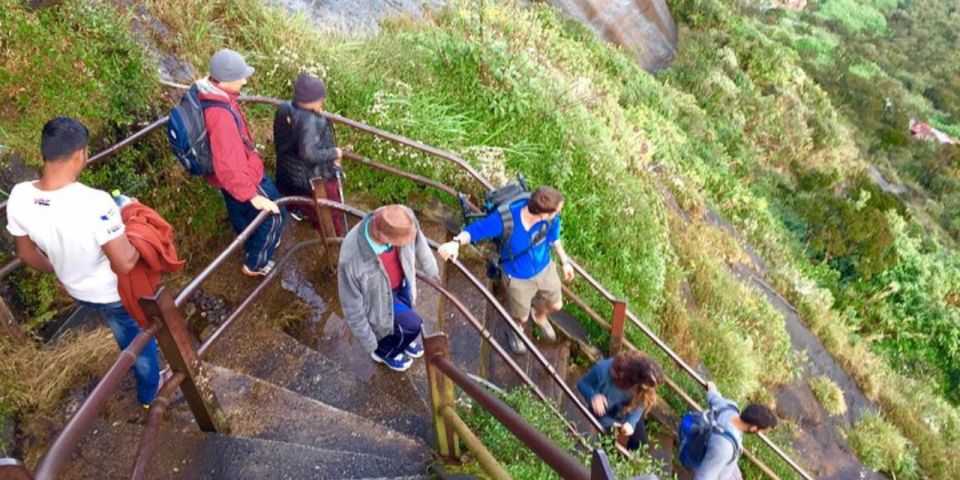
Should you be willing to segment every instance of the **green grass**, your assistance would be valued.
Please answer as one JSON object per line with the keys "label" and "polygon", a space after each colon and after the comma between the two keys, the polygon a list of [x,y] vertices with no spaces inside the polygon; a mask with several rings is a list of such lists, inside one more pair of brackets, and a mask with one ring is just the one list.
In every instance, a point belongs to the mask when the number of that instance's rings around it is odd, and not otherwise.
{"label": "green grass", "polygon": [[809,384],[815,395],[828,414],[833,415],[839,415],[846,412],[846,404],[843,391],[839,386],[828,377],[824,376],[820,376],[815,378],[810,379]]}
{"label": "green grass", "polygon": [[127,19],[121,16],[110,6],[97,2],[67,2],[61,7],[44,9],[36,13],[27,12],[23,2],[15,0],[1,0],[0,5],[0,59],[4,66],[0,71],[0,142],[13,151],[21,152],[32,166],[39,166],[39,133],[43,124],[53,116],[68,115],[81,119],[94,133],[94,144],[108,144],[117,138],[113,132],[128,128],[146,113],[158,88],[141,48],[134,43],[127,28]]}
{"label": "green grass", "polygon": [[[286,98],[295,75],[304,68],[327,78],[331,110],[463,155],[488,177],[504,180],[522,171],[531,183],[556,185],[569,196],[564,218],[566,246],[609,288],[689,360],[701,360],[720,385],[738,398],[768,399],[779,384],[790,381],[794,363],[781,318],[756,293],[744,292],[724,269],[743,255],[730,239],[699,224],[683,226],[663,208],[660,189],[673,191],[685,212],[695,219],[711,204],[747,237],[769,264],[768,280],[799,308],[805,320],[914,447],[920,468],[930,478],[956,478],[959,466],[948,454],[956,449],[957,389],[959,264],[947,239],[957,236],[960,183],[954,151],[910,143],[902,128],[909,115],[936,118],[939,125],[958,125],[954,57],[927,66],[915,62],[943,54],[952,19],[936,4],[921,0],[909,11],[892,1],[826,0],[804,12],[759,12],[713,0],[682,0],[670,5],[683,30],[684,44],[674,65],[656,78],[641,71],[628,57],[595,40],[593,34],[540,4],[524,10],[499,4],[485,6],[482,37],[476,6],[456,5],[427,22],[390,21],[377,39],[349,40],[317,36],[303,18],[290,18],[255,1],[155,0],[146,5],[176,32],[158,42],[203,70],[209,55],[225,45],[243,51],[257,70],[248,92]],[[35,166],[36,131],[54,113],[76,114],[91,126],[99,143],[115,138],[135,120],[150,119],[170,107],[150,98],[158,89],[121,16],[102,4],[71,2],[33,15],[9,0],[0,14],[1,96],[0,141],[25,154]],[[204,247],[229,238],[217,192],[178,171],[160,138],[154,138],[83,178],[99,188],[138,189],[185,233],[178,240],[194,265],[205,258]],[[478,186],[446,163],[340,128],[340,143],[372,158],[449,182],[477,196]],[[372,171],[352,169],[351,187],[383,202],[403,201],[427,193],[423,188]],[[868,187],[862,175],[868,162],[876,163],[931,196],[921,205],[907,204]],[[33,315],[42,321],[59,302],[51,284],[22,279],[22,297],[39,305]],[[273,112],[270,107],[250,107],[256,138],[267,139]],[[606,316],[610,307],[578,283],[575,288]],[[38,65],[37,51],[48,52],[49,65]],[[688,286],[697,306],[687,307],[684,286]],[[606,335],[594,327],[590,338],[604,342]],[[925,35],[903,36],[910,28]],[[885,112],[887,97],[896,107]]]}
{"label": "green grass", "polygon": [[875,413],[868,413],[861,417],[847,436],[849,442],[867,466],[874,469],[891,475],[895,478],[906,480],[920,478],[921,474],[915,455],[909,443],[894,426]]}

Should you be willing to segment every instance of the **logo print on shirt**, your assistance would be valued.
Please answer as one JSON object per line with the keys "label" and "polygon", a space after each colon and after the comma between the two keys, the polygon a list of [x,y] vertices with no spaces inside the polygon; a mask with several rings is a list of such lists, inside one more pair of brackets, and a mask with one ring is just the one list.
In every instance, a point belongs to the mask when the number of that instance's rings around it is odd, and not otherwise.
{"label": "logo print on shirt", "polygon": [[45,206],[50,206],[50,200],[45,198],[35,198],[34,203],[36,204],[34,205]]}

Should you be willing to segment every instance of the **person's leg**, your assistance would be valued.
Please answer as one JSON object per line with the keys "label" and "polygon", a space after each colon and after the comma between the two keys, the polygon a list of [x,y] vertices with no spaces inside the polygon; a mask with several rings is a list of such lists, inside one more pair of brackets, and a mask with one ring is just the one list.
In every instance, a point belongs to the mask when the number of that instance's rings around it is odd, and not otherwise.
{"label": "person's leg", "polygon": [[648,436],[646,430],[644,419],[641,417],[636,425],[633,433],[629,438],[627,445],[627,450],[636,450],[648,443]]}
{"label": "person's leg", "polygon": [[[152,339],[147,344],[134,363],[133,369],[137,385],[137,394],[138,402],[147,406],[154,400],[159,386],[160,374],[156,340]],[[126,348],[142,330],[120,302],[102,305],[100,309],[105,313],[107,322],[112,331],[121,350]]]}
{"label": "person's leg", "polygon": [[245,229],[248,224],[246,207],[244,203],[236,200],[225,190],[221,190],[224,199],[229,221],[232,227],[237,234],[241,233]]}
{"label": "person's leg", "polygon": [[401,336],[397,349],[397,353],[404,352],[405,354],[410,346],[420,334],[422,330],[422,318],[412,309],[404,312],[395,313],[395,324],[399,329]]}
{"label": "person's leg", "polygon": [[[521,330],[525,329],[526,322],[529,318],[532,301],[537,292],[536,282],[532,280],[519,279],[511,278],[504,274],[502,277],[504,283],[505,297],[505,306],[509,314],[517,323]],[[515,354],[521,354],[526,353],[526,348],[520,339],[511,328],[507,333],[507,337],[509,345]]]}
{"label": "person's leg", "polygon": [[555,264],[552,260],[544,271],[537,278],[538,296],[540,301],[534,305],[534,319],[540,324],[548,321],[548,314],[558,311],[562,308],[562,285]]}
{"label": "person's leg", "polygon": [[[287,208],[280,206],[280,214],[269,215],[245,243],[245,249],[247,253],[247,260],[245,264],[250,271],[259,271],[265,268],[272,258],[276,248],[279,244]],[[272,200],[280,199],[280,195],[270,178],[265,175],[257,189],[259,194]],[[246,216],[248,226],[260,212],[247,202]]]}
{"label": "person's leg", "polygon": [[[328,199],[338,202],[344,202],[340,195],[340,180],[335,178],[336,179],[324,180],[325,191]],[[335,232],[338,237],[343,237],[346,232],[345,217],[342,211],[331,209],[332,218]]]}

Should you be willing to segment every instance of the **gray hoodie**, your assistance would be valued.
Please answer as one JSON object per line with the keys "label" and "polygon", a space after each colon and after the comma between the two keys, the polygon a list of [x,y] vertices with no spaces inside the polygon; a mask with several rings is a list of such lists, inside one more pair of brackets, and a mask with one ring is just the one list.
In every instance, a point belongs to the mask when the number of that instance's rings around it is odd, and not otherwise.
{"label": "gray hoodie", "polygon": [[737,462],[739,458],[739,454],[742,450],[743,433],[731,424],[732,418],[738,414],[738,410],[724,408],[729,406],[738,407],[733,401],[726,399],[716,390],[709,390],[707,396],[709,408],[717,410],[725,409],[717,416],[717,422],[720,427],[730,432],[737,442],[738,447],[736,451],[729,439],[719,434],[713,434],[709,439],[705,456],[700,466],[695,473],[694,480],[732,480],[740,478]]}
{"label": "gray hoodie", "polygon": [[[364,234],[365,228],[374,213],[370,213],[347,233],[341,245],[338,267],[338,284],[340,301],[344,316],[353,334],[365,351],[372,352],[377,348],[378,341],[394,332],[393,294],[387,273],[377,255],[370,246]],[[399,256],[408,288],[411,307],[415,306],[417,295],[416,267],[415,262],[419,262],[425,276],[438,277],[438,266],[413,212],[405,207],[408,213],[413,217],[417,232],[416,240],[411,245],[399,247]]]}

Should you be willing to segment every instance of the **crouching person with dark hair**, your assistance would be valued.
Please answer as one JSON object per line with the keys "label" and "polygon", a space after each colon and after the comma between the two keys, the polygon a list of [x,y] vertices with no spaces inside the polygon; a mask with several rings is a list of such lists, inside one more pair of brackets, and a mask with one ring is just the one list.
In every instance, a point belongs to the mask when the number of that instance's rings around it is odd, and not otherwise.
{"label": "crouching person with dark hair", "polygon": [[369,353],[374,361],[396,371],[406,371],[412,364],[412,359],[423,356],[423,348],[416,340],[421,331],[423,321],[414,309],[417,296],[417,261],[427,277],[437,278],[438,266],[413,212],[409,208],[399,205],[386,205],[368,215],[348,232],[341,245],[338,267],[338,284],[340,301],[344,316],[354,336],[365,351]]}
{"label": "crouching person with dark hair", "polygon": [[577,388],[607,432],[617,436],[619,441],[626,437],[626,447],[632,451],[649,442],[643,417],[657,401],[656,388],[663,380],[663,375],[659,365],[640,352],[628,351],[615,357],[598,362],[577,384]]}
{"label": "crouching person with dark hair", "polygon": [[[779,420],[768,407],[757,404],[750,404],[740,412],[733,401],[724,398],[718,391],[715,384],[709,382],[707,398],[709,408],[708,415],[714,419],[714,425],[706,438],[704,454],[698,465],[690,469],[695,473],[694,480],[741,480],[742,476],[737,463],[742,453],[743,435],[747,433],[761,433],[776,426]],[[684,439],[681,438],[681,462],[685,464],[683,457],[683,447]]]}

